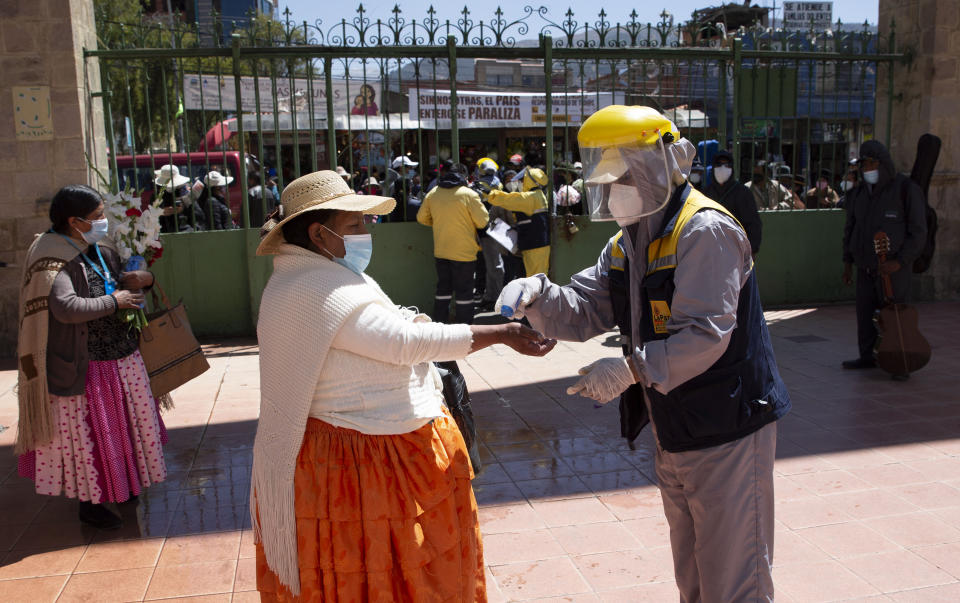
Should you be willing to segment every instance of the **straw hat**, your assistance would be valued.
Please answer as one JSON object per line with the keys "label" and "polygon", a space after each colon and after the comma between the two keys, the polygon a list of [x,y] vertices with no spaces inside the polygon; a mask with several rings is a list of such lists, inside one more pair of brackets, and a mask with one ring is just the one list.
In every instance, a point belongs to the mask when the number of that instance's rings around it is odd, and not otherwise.
{"label": "straw hat", "polygon": [[345,170],[343,166],[338,165],[336,168],[336,173],[342,177],[346,181],[352,180],[352,175]]}
{"label": "straw hat", "polygon": [[165,188],[166,190],[171,191],[190,182],[190,178],[185,176],[180,175],[178,167],[170,164],[166,164],[154,172],[156,177],[154,182],[159,187]]}
{"label": "straw hat", "polygon": [[284,243],[282,225],[306,211],[325,209],[348,211],[360,211],[366,214],[386,214],[392,211],[397,201],[391,198],[373,195],[357,195],[336,171],[324,170],[305,175],[291,182],[282,192],[281,204],[283,219],[273,226],[257,248],[257,255],[269,255],[278,253],[280,245]]}

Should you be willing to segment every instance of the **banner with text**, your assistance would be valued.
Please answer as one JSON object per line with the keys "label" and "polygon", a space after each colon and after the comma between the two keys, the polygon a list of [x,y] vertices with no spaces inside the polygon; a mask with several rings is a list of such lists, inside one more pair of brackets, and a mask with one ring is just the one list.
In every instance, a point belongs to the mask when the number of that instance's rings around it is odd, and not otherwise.
{"label": "banner with text", "polygon": [[[457,119],[459,128],[516,128],[542,126],[546,121],[546,95],[541,93],[457,91]],[[588,116],[599,109],[614,103],[613,92],[553,93],[553,122],[555,126],[578,125]],[[451,92],[443,90],[422,90],[410,89],[409,94],[409,112],[411,120],[418,120],[423,128],[449,128],[451,124]]]}
{"label": "banner with text", "polygon": [[[264,113],[290,113],[294,111],[308,113],[311,107],[311,94],[314,114],[326,116],[326,86],[323,78],[309,80],[305,78],[277,78],[275,92],[269,76],[254,79],[251,75],[240,78],[242,112],[257,112],[257,95],[259,91],[259,112]],[[237,110],[235,86],[233,76],[185,74],[184,79],[184,108],[188,110],[204,109],[210,111],[220,110],[233,112]],[[335,115],[380,115],[381,87],[379,82],[359,84],[355,81],[349,82],[345,79],[333,78],[332,92]]]}

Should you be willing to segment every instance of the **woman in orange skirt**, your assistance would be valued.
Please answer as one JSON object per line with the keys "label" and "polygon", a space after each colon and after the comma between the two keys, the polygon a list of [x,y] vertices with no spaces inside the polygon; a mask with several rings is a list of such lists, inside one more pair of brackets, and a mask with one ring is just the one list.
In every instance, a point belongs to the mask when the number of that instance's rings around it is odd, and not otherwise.
{"label": "woman in orange skirt", "polygon": [[261,374],[261,413],[255,445],[251,504],[257,547],[257,583],[263,600],[351,602],[397,601],[468,602],[486,600],[481,542],[468,453],[459,429],[444,408],[441,380],[431,361],[454,360],[494,343],[504,343],[525,354],[544,355],[556,343],[519,324],[475,326],[437,324],[413,310],[397,307],[364,271],[373,251],[363,215],[390,213],[394,199],[354,193],[334,171],[322,171],[296,179],[282,192],[283,220],[270,225],[257,254],[274,256],[274,271],[262,298],[258,328]]}

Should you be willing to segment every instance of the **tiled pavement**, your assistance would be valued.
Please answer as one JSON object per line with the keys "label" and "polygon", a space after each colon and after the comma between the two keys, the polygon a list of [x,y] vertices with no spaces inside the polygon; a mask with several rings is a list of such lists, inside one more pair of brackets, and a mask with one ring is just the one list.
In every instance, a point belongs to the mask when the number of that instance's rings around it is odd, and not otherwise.
{"label": "tiled pavement", "polygon": [[[794,412],[780,423],[776,482],[777,530],[775,579],[779,601],[960,601],[960,394],[960,303],[921,304],[922,326],[935,349],[932,363],[906,383],[893,383],[877,371],[845,373],[838,364],[854,350],[852,306],[768,312],[781,369],[793,396]],[[671,601],[677,599],[662,504],[654,484],[649,436],[632,452],[619,440],[616,405],[601,407],[563,393],[578,368],[595,357],[619,353],[612,337],[602,336],[582,344],[561,344],[545,359],[524,358],[498,345],[461,362],[471,390],[483,440],[484,470],[475,482],[484,540],[490,601]],[[190,601],[256,601],[252,541],[247,518],[247,491],[258,400],[257,349],[250,343],[229,342],[208,346],[212,370],[176,393],[177,408],[165,417],[172,439],[166,451],[170,477],[134,504],[121,507],[127,526],[118,532],[99,532],[77,524],[75,501],[33,495],[30,482],[17,477],[11,448],[13,429],[0,433],[0,601],[132,601],[192,597]],[[15,422],[14,371],[0,371],[0,426]]]}

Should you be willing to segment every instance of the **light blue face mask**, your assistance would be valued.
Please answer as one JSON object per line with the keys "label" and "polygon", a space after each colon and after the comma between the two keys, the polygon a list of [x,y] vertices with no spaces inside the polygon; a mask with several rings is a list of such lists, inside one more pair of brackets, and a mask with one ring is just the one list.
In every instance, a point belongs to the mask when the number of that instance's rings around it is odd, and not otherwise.
{"label": "light blue face mask", "polygon": [[332,257],[333,261],[346,267],[357,274],[362,274],[368,266],[372,257],[372,238],[370,234],[356,235],[340,235],[324,225],[320,225],[331,233],[343,240],[345,249],[345,254],[344,258]]}
{"label": "light blue face mask", "polygon": [[97,220],[90,221],[82,218],[79,218],[92,226],[91,230],[86,232],[77,231],[87,243],[92,245],[97,243],[107,236],[109,227],[108,220],[104,218]]}

